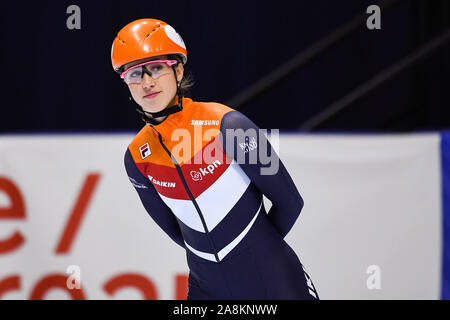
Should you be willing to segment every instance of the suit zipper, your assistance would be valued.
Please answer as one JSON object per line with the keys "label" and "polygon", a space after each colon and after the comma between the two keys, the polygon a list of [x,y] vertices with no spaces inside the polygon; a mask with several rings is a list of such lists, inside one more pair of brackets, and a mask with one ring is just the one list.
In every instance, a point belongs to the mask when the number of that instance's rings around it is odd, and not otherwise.
{"label": "suit zipper", "polygon": [[157,132],[159,139],[159,140],[162,146],[170,157],[172,161],[176,167],[178,173],[182,181],[186,191],[187,192],[197,211],[200,217],[203,226],[207,236],[209,242],[213,250],[214,255],[217,262],[220,262],[217,252],[217,251],[212,240],[202,213],[199,207],[188,186],[180,167],[178,163],[171,153],[164,144],[162,140],[162,137],[159,131],[157,130],[152,126],[151,127]]}

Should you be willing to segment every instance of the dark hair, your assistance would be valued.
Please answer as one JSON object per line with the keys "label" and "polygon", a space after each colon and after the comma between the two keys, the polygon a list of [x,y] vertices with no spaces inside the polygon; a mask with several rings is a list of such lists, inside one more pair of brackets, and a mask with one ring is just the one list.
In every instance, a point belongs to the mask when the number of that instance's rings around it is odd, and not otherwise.
{"label": "dark hair", "polygon": [[[178,87],[179,93],[183,96],[187,96],[190,92],[190,88],[195,84],[194,79],[192,73],[186,73],[186,69],[185,68],[182,80],[180,82],[179,89]],[[176,60],[179,62],[177,63],[182,63],[182,60],[180,56],[175,54],[173,55],[168,55],[169,60],[170,59]]]}

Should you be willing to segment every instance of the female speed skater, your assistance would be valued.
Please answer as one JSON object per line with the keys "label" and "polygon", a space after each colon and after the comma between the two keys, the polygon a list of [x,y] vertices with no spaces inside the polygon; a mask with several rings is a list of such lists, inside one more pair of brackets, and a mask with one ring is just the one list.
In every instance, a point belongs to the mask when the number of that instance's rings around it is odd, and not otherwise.
{"label": "female speed skater", "polygon": [[[125,167],[130,180],[150,216],[168,236],[185,250],[189,270],[187,299],[319,299],[318,293],[296,254],[284,239],[296,221],[303,207],[303,200],[288,172],[265,136],[253,122],[240,112],[222,104],[213,102],[199,102],[183,96],[192,84],[189,77],[185,77],[184,68],[187,61],[187,49],[181,37],[168,23],[154,19],[139,19],[128,24],[119,31],[113,42],[111,57],[113,67],[127,86],[145,124],[129,145],[125,153]],[[277,170],[268,174],[263,171],[268,168],[266,158],[269,153],[272,164],[277,163]],[[266,211],[263,201],[263,194],[272,202],[271,210]]]}

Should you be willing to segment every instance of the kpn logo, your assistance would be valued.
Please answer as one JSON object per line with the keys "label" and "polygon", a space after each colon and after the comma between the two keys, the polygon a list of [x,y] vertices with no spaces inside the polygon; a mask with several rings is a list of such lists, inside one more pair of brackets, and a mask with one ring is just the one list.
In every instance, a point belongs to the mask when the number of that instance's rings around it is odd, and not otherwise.
{"label": "kpn logo", "polygon": [[190,172],[191,176],[194,181],[197,181],[202,180],[203,176],[205,176],[209,174],[213,174],[214,170],[219,166],[222,164],[219,160],[215,160],[212,164],[209,165],[205,168],[200,168],[200,170],[198,171],[194,171],[194,170]]}

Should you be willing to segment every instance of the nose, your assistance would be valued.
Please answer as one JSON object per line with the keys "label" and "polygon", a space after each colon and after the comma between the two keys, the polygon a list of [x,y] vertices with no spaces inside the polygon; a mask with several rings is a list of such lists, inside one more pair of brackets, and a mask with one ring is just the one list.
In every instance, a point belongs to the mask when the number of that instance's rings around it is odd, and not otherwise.
{"label": "nose", "polygon": [[155,85],[155,80],[150,76],[146,73],[144,73],[142,81],[142,86],[143,88],[147,88],[154,87]]}

